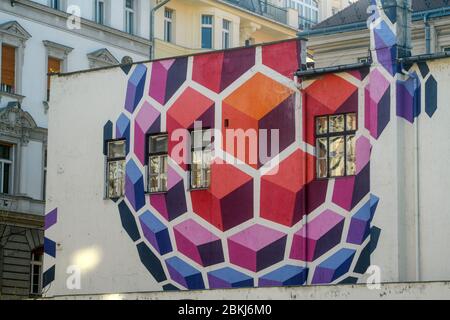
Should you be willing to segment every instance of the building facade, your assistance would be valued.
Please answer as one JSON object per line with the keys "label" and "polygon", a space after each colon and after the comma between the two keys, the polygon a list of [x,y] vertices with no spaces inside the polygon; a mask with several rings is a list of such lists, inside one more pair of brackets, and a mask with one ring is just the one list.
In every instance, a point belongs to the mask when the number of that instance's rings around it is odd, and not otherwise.
{"label": "building facade", "polygon": [[282,8],[270,2],[256,1],[218,0],[199,0],[195,1],[185,0],[172,0],[167,2],[156,2],[155,5],[162,3],[163,6],[154,13],[154,28],[155,58],[162,58],[236,47],[286,39],[295,38],[298,27],[298,16],[295,10]]}
{"label": "building facade", "polygon": [[[313,54],[316,68],[356,63],[370,59],[370,41],[368,24],[373,18],[373,11],[370,7],[370,0],[359,0],[332,17],[316,25],[311,30],[300,33],[300,35],[308,38],[308,50]],[[412,51],[413,55],[442,52],[450,50],[450,8],[447,1],[441,0],[434,0],[428,1],[412,0]]]}
{"label": "building facade", "polygon": [[283,6],[287,8],[291,8],[297,10],[299,17],[299,30],[308,30],[312,28],[317,24],[322,21],[336,14],[350,4],[352,3],[347,0],[274,0],[283,4]]}
{"label": "building facade", "polygon": [[[445,107],[448,97],[450,58],[446,55],[410,56],[410,15],[401,2],[374,1],[377,15],[371,30],[372,62],[320,70],[305,70],[306,48],[302,39],[137,64],[130,68],[117,68],[55,76],[50,121],[44,288],[47,297],[153,291],[356,283],[363,283],[374,274],[383,282],[448,280],[450,256],[448,249],[449,210],[445,201],[450,173],[446,169],[450,114]],[[64,93],[69,88],[77,99],[67,99]]]}
{"label": "building facade", "polygon": [[150,6],[147,1],[108,1],[73,1],[69,0],[53,1],[40,0],[34,1],[0,1],[1,84],[0,89],[0,183],[0,299],[27,297],[41,294],[42,278],[43,236],[46,176],[48,113],[50,109],[51,83],[47,73],[65,72],[116,65],[125,57],[130,57],[135,61],[147,60],[149,52],[149,14]]}

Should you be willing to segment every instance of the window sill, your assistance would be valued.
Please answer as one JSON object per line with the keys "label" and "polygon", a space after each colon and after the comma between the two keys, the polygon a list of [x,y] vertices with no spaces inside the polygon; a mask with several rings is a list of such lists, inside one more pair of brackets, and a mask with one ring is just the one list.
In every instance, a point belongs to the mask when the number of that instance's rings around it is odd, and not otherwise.
{"label": "window sill", "polygon": [[146,195],[151,195],[149,196],[156,195],[164,195],[168,193],[168,191],[159,191],[157,192],[145,192]]}
{"label": "window sill", "polygon": [[355,177],[358,175],[348,175],[344,176],[331,177],[321,178],[317,178],[316,176],[315,180],[318,181],[326,181],[331,180],[335,179],[333,180],[348,178]]}
{"label": "window sill", "polygon": [[20,103],[22,103],[22,101],[26,97],[16,93],[11,93],[4,91],[0,91],[0,97],[6,97],[15,99]]}
{"label": "window sill", "polygon": [[210,188],[208,187],[204,187],[206,188],[188,188],[187,190],[188,192],[201,191],[209,190]]}

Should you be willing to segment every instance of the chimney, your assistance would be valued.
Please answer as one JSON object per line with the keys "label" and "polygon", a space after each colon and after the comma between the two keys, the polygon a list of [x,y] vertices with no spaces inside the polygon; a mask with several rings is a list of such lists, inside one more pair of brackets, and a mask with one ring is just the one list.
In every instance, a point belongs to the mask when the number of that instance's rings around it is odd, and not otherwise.
{"label": "chimney", "polygon": [[397,71],[397,62],[399,58],[411,56],[411,25],[412,17],[411,0],[371,0],[371,6],[368,11],[372,13],[370,20],[370,25],[371,43],[372,57],[375,62],[385,67],[388,72],[393,76]]}

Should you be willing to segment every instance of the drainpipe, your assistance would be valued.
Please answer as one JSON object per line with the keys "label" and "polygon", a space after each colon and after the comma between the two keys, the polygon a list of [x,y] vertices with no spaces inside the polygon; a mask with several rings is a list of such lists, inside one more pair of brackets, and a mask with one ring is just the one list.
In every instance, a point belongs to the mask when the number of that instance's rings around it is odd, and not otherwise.
{"label": "drainpipe", "polygon": [[164,1],[158,4],[153,8],[151,9],[150,18],[150,51],[149,56],[150,54],[150,60],[153,59],[154,59],[155,54],[154,43],[155,35],[154,37],[155,17],[155,12],[162,7],[167,4],[171,0],[164,0]]}
{"label": "drainpipe", "polygon": [[[421,241],[420,236],[420,185],[419,152],[419,121],[420,117],[415,118],[414,135],[414,157],[415,163],[414,167],[415,186],[414,190],[415,202],[415,229],[416,241],[415,245],[416,249],[416,262],[415,260],[416,268],[416,281],[421,281],[421,274],[420,261],[421,263],[420,245]],[[419,81],[418,77],[413,75],[413,73],[406,71],[402,62],[401,64],[402,74],[404,74],[415,79],[417,81]]]}
{"label": "drainpipe", "polygon": [[428,14],[425,14],[424,17],[425,36],[426,48],[426,54],[430,54],[431,52],[431,30],[428,17]]}

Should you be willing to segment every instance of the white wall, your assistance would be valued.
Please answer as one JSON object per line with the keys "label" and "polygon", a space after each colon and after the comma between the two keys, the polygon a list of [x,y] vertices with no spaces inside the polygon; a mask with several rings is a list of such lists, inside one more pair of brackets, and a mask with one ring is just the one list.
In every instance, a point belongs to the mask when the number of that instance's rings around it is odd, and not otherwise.
{"label": "white wall", "polygon": [[[147,270],[140,262],[136,247],[122,227],[116,204],[108,200],[103,200],[104,176],[104,161],[102,152],[91,152],[103,149],[103,126],[110,119],[116,119],[122,110],[125,97],[123,84],[126,80],[124,72],[119,68],[75,75],[65,78],[55,78],[54,104],[62,107],[50,109],[49,144],[48,196],[46,205],[48,210],[56,208],[61,212],[58,216],[58,228],[50,228],[46,236],[56,240],[58,263],[56,269],[56,278],[63,281],[54,282],[48,294],[56,292],[66,294],[83,293],[125,292],[132,288],[141,291],[148,291],[152,288],[161,287],[154,280],[149,278]],[[87,267],[82,269],[81,290],[68,290],[63,279],[67,279],[66,269],[72,264],[79,264],[84,254],[88,262],[80,264]],[[72,214],[60,214],[63,212],[76,207]],[[58,119],[72,119],[72,121],[62,121]],[[108,83],[108,85],[97,85],[100,83]],[[84,92],[85,96],[80,96],[80,92]],[[93,262],[93,267],[86,266]],[[45,263],[51,263],[48,258]]]}

